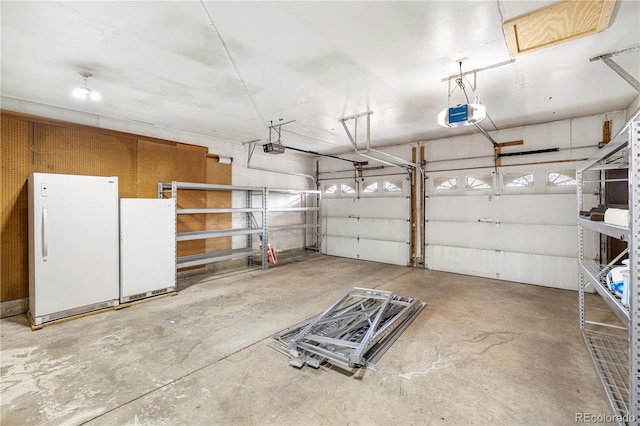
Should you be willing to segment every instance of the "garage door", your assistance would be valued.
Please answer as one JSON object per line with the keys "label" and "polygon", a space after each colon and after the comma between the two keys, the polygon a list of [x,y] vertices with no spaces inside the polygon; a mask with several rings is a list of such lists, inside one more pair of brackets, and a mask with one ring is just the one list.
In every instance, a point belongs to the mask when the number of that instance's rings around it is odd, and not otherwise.
{"label": "garage door", "polygon": [[[537,169],[504,172],[497,176],[489,172],[440,175],[432,176],[428,185],[426,246],[427,268],[573,290],[577,290],[577,244],[575,172],[571,170]],[[595,256],[597,241],[584,241],[591,256]]]}
{"label": "garage door", "polygon": [[410,214],[409,183],[405,178],[367,180],[356,182],[352,179],[348,181],[333,181],[323,185],[322,214],[322,252],[331,255],[401,265],[410,265]]}

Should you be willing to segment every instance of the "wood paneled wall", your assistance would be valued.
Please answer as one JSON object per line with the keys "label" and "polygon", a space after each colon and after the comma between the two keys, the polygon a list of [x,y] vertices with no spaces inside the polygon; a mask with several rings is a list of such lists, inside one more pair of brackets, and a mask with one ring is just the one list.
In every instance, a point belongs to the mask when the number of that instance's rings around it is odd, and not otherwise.
{"label": "wood paneled wall", "polygon": [[28,203],[26,181],[33,170],[32,157],[33,126],[32,122],[2,115],[0,124],[1,130],[0,150],[2,163],[0,204],[2,209],[1,218],[0,283],[0,301],[11,300],[28,297],[28,254],[27,225]]}
{"label": "wood paneled wall", "polygon": [[[218,158],[208,155],[206,159],[207,163],[207,182],[220,184],[231,185],[231,164],[226,165],[218,163]],[[206,196],[206,204],[207,208],[225,208],[232,205],[232,196],[231,192],[225,191],[207,191]],[[224,214],[212,214],[206,215],[205,222],[206,229],[228,229],[232,227],[232,216],[229,212]],[[231,237],[224,237],[205,240],[206,244],[205,250],[208,252],[227,250],[231,248]]]}
{"label": "wood paneled wall", "polygon": [[[3,111],[0,113],[1,123],[0,159],[1,167],[0,196],[2,233],[0,248],[0,302],[28,297],[27,180],[31,173],[36,172],[119,177],[119,197],[124,198],[157,198],[157,182],[181,181],[231,184],[231,166],[218,163],[203,147],[67,123]],[[183,191],[178,198],[181,208],[210,207],[231,207],[230,194],[201,191]],[[206,227],[227,227],[230,223],[230,217],[206,217],[202,215],[180,216],[178,232],[202,230]],[[204,240],[179,243],[178,255],[194,254],[214,250],[227,250],[231,248],[230,237],[207,245]]]}

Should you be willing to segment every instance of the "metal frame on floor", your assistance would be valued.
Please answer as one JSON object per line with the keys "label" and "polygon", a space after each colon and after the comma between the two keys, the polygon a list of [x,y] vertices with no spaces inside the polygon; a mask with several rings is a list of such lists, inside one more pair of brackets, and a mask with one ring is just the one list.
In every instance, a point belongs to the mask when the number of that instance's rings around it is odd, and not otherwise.
{"label": "metal frame on floor", "polygon": [[377,370],[375,363],[424,308],[427,304],[415,298],[402,297],[386,291],[358,288],[353,288],[335,302],[324,313],[293,326],[275,335],[274,348],[290,356],[290,365],[300,368],[307,365],[318,368],[322,362],[328,361],[347,367],[365,367],[371,370]]}

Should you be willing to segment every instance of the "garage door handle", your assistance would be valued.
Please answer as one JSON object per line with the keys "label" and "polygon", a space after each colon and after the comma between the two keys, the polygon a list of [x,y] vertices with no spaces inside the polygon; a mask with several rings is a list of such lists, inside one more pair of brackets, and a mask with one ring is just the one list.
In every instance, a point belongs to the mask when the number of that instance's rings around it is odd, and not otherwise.
{"label": "garage door handle", "polygon": [[353,215],[349,215],[348,218],[358,219],[359,221],[360,217],[359,216]]}

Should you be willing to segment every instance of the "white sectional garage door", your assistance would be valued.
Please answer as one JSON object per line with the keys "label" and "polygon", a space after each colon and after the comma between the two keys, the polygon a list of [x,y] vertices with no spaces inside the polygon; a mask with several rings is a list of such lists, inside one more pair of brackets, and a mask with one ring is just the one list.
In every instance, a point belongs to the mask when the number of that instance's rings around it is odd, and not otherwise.
{"label": "white sectional garage door", "polygon": [[[436,191],[434,185],[447,181],[443,179],[431,181],[430,195],[427,200],[426,258],[428,268],[445,271],[573,290],[577,290],[577,231],[575,186],[564,188],[552,188],[545,183],[546,174],[542,169],[535,178],[543,182],[523,182],[523,187],[505,188],[504,175],[499,183],[494,176],[487,184],[493,187],[485,190],[470,190],[465,176],[457,176],[458,186],[450,191]],[[588,241],[589,253],[595,253],[597,241]],[[502,194],[495,195],[496,185],[500,185]]]}
{"label": "white sectional garage door", "polygon": [[[478,196],[448,197],[433,197],[429,199],[428,208],[427,255],[429,268],[527,283],[571,289],[577,289],[577,260],[575,214],[576,196],[572,194],[556,194],[552,195],[503,195],[499,197]],[[527,205],[532,202],[537,204],[537,209]]]}
{"label": "white sectional garage door", "polygon": [[[336,191],[332,193],[325,192],[322,202],[322,252],[331,255],[407,266],[410,262],[410,201],[400,181],[396,181],[393,185],[397,192],[385,191],[385,180],[378,182],[374,191],[366,192],[357,197],[358,187],[353,193],[354,186],[349,183],[333,183],[325,187],[332,188],[335,184]],[[362,188],[372,188],[373,182],[364,182]]]}

